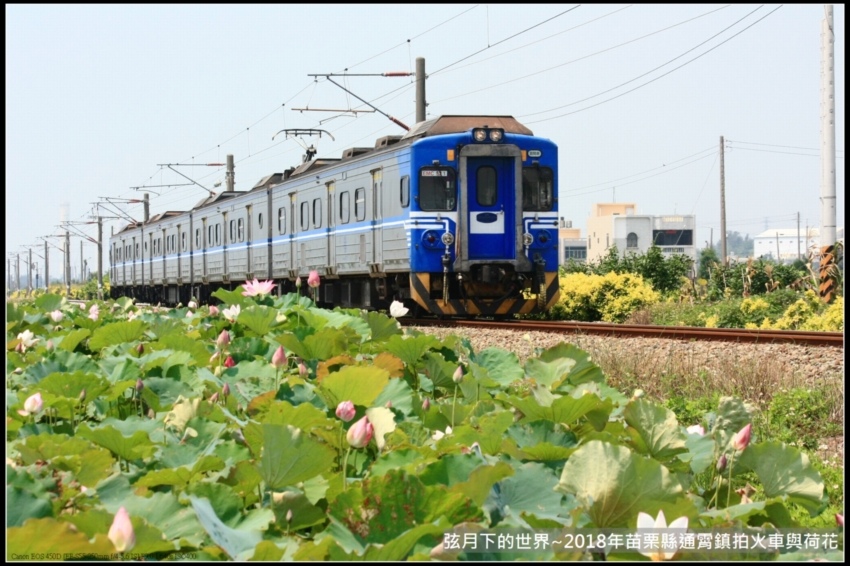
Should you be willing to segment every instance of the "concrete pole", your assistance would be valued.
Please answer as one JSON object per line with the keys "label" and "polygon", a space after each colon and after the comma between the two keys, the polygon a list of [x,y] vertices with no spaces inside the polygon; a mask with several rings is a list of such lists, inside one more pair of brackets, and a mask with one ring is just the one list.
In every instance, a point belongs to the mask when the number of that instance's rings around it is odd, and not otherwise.
{"label": "concrete pole", "polygon": [[417,57],[415,62],[416,66],[416,122],[418,123],[426,120],[426,109],[427,105],[426,98],[425,82],[426,78],[425,71],[425,59],[421,57]]}
{"label": "concrete pole", "polygon": [[231,154],[227,154],[226,159],[226,190],[230,192],[235,191],[235,175],[234,156]]}
{"label": "concrete pole", "polygon": [[724,150],[724,137],[720,136],[720,195],[721,199],[720,206],[721,219],[720,236],[721,258],[723,266],[727,266],[726,221],[725,198],[725,173]]}
{"label": "concrete pole", "polygon": [[44,247],[45,271],[44,277],[45,285],[45,290],[48,291],[49,289],[49,255],[48,251],[49,247],[46,238],[44,243]]}
{"label": "concrete pole", "polygon": [[836,184],[835,161],[835,111],[833,6],[827,4],[824,8],[825,16],[822,23],[822,70],[821,135],[822,139],[821,148],[822,177],[821,186],[821,222],[820,245],[822,250],[836,243]]}
{"label": "concrete pole", "polygon": [[32,273],[32,250],[31,248],[27,251],[29,252],[28,257],[28,281],[27,296],[31,295],[33,290]]}
{"label": "concrete pole", "polygon": [[69,299],[71,296],[71,272],[70,249],[70,235],[68,230],[66,230],[64,251],[65,269],[66,295]]}
{"label": "concrete pole", "polygon": [[99,215],[97,219],[98,225],[98,237],[97,258],[98,280],[98,299],[103,301],[103,259],[102,248],[103,242],[102,223],[102,219]]}

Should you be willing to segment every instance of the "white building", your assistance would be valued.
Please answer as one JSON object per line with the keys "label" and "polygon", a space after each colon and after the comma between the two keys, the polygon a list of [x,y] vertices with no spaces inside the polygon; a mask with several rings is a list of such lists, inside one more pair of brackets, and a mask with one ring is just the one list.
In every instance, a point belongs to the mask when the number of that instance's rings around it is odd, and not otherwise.
{"label": "white building", "polygon": [[686,255],[696,262],[697,252],[695,245],[695,215],[669,215],[665,216],[637,215],[635,203],[603,203],[594,205],[593,213],[587,223],[587,262],[595,262],[604,257],[612,246],[616,246],[621,257],[631,254],[643,255],[654,245],[658,246],[665,256],[678,255]]}
{"label": "white building", "polygon": [[[802,229],[795,228],[773,229],[767,230],[753,237],[754,243],[753,257],[758,258],[763,258],[786,263],[791,263],[798,259],[806,260],[813,251],[816,256],[821,248],[819,229],[814,227],[810,227]],[[844,232],[842,228],[837,228],[836,233],[837,241],[843,241]]]}

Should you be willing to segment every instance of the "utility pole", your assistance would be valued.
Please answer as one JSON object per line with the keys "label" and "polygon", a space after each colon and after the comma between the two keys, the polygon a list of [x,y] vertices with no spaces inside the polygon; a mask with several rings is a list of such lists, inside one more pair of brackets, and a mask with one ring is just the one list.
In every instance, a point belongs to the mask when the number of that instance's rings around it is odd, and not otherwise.
{"label": "utility pole", "polygon": [[835,98],[834,75],[834,46],[833,5],[825,5],[821,36],[822,40],[821,131],[821,160],[822,170],[821,193],[821,223],[820,244],[822,253],[832,253],[825,248],[834,246],[836,242],[836,183],[835,160]]}
{"label": "utility pole", "polygon": [[81,285],[85,284],[85,265],[83,249],[83,242],[81,239],[80,244],[80,265],[81,269],[80,276],[80,283]]}
{"label": "utility pole", "polygon": [[727,266],[726,222],[725,199],[725,174],[724,151],[724,137],[720,136],[720,195],[721,199],[720,206],[721,219],[720,236],[721,258],[723,266]]}
{"label": "utility pole", "polygon": [[801,236],[800,229],[800,214],[798,211],[797,216],[797,240],[798,256],[798,260],[801,260],[801,253],[800,240]]}
{"label": "utility pole", "polygon": [[416,68],[415,74],[416,78],[416,121],[417,123],[425,121],[426,117],[426,106],[427,108],[425,85],[426,76],[425,71],[425,59],[421,57],[417,57],[415,62]]}
{"label": "utility pole", "polygon": [[20,290],[20,254],[16,254],[16,284],[15,286],[18,291]]}
{"label": "utility pole", "polygon": [[65,270],[66,297],[71,298],[71,272],[70,249],[70,232],[66,227],[65,238],[65,254],[64,252]]}
{"label": "utility pole", "polygon": [[147,223],[149,219],[149,211],[150,207],[149,202],[149,193],[145,192],[143,198],[144,218],[144,222]]}
{"label": "utility pole", "polygon": [[32,250],[30,247],[28,250],[29,254],[28,259],[28,283],[27,296],[31,295],[33,290],[32,277]]}
{"label": "utility pole", "polygon": [[102,232],[102,218],[98,215],[97,219],[98,225],[98,250],[97,255],[98,277],[98,299],[103,301],[103,273],[102,250],[103,235]]}
{"label": "utility pole", "polygon": [[49,263],[48,244],[46,238],[44,243],[44,247],[45,271],[44,278],[45,284],[45,290],[49,292]]}

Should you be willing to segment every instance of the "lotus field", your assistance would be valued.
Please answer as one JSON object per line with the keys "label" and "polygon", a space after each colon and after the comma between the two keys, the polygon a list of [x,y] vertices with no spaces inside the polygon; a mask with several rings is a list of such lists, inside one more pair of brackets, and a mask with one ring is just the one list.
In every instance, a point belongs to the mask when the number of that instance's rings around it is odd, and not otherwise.
{"label": "lotus field", "polygon": [[[783,546],[759,550],[687,548],[681,535],[673,546],[599,549],[552,544],[519,546],[520,535],[533,542],[543,533],[662,532],[688,533],[792,532],[798,506],[815,518],[827,507],[823,479],[795,447],[759,438],[749,407],[739,399],[725,398],[699,422],[679,423],[671,411],[634,393],[614,390],[587,353],[565,342],[521,362],[513,352],[495,348],[477,351],[457,336],[443,339],[401,328],[396,318],[408,313],[396,302],[388,314],[350,309],[320,310],[307,295],[272,296],[272,285],[254,280],[233,291],[216,291],[220,305],[169,309],[137,306],[129,299],[76,305],[49,293],[29,302],[7,302],[6,417],[7,560],[132,559],[159,560],[556,560],[617,559],[730,560],[843,559],[843,529],[833,528],[831,549]],[[516,534],[517,546],[495,550],[460,545],[471,533]]]}

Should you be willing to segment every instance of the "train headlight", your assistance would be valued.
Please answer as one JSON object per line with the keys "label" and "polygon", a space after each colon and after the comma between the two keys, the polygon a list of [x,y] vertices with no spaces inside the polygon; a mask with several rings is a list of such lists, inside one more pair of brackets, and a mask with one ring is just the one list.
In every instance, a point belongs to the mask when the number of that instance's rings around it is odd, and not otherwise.
{"label": "train headlight", "polygon": [[493,142],[498,142],[502,141],[503,137],[503,131],[498,129],[493,129],[495,130],[490,130],[489,135],[490,140]]}
{"label": "train headlight", "polygon": [[446,232],[441,236],[441,240],[445,246],[449,246],[453,244],[454,242],[454,238],[453,234],[449,232]]}
{"label": "train headlight", "polygon": [[473,130],[473,136],[475,141],[478,142],[482,142],[486,141],[487,137],[487,131],[483,129],[477,129]]}
{"label": "train headlight", "polygon": [[532,244],[534,240],[533,236],[529,233],[524,233],[523,236],[523,242],[524,246],[528,247]]}

